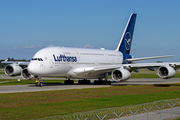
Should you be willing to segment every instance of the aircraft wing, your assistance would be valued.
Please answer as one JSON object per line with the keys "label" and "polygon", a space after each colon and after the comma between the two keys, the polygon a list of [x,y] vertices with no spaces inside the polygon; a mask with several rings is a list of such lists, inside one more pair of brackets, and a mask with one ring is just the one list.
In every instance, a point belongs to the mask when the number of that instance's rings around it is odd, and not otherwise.
{"label": "aircraft wing", "polygon": [[17,64],[21,66],[28,66],[29,62],[17,61],[3,61],[0,63],[9,64]]}
{"label": "aircraft wing", "polygon": [[175,68],[180,68],[180,62],[176,63],[178,62],[174,63],[140,63],[130,64],[114,65],[98,66],[91,67],[77,68],[72,71],[70,72],[72,72],[79,76],[79,75],[81,76],[85,76],[93,74],[103,74],[111,72],[116,69],[120,69],[121,68],[126,69],[130,71],[132,71],[138,69],[146,68],[150,70],[155,70],[153,69],[154,67],[169,66]]}
{"label": "aircraft wing", "polygon": [[153,67],[157,67],[169,65],[172,66],[173,65],[175,67],[180,67],[180,62],[177,62],[173,63],[143,63],[129,64],[124,64],[124,66],[128,66],[134,68],[144,68]]}
{"label": "aircraft wing", "polygon": [[113,70],[117,68],[123,67],[127,68],[126,67],[135,68],[139,69],[137,68],[142,68],[157,67],[169,65],[172,66],[172,65],[176,67],[180,67],[180,62],[175,62],[177,63],[141,63],[129,64],[115,65],[99,66],[92,67],[86,68],[79,68],[75,69],[75,72],[78,73],[82,72],[91,71],[91,72],[94,71],[94,72],[99,71],[109,71]]}
{"label": "aircraft wing", "polygon": [[145,60],[154,59],[161,58],[174,57],[173,55],[169,55],[167,56],[161,56],[149,57],[139,58],[127,59],[124,61],[131,62],[136,61]]}

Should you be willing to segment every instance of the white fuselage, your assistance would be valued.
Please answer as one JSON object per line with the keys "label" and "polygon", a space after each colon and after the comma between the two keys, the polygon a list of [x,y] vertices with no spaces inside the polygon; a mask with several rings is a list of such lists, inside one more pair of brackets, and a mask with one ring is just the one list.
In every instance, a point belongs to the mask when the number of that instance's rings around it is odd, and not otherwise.
{"label": "white fuselage", "polygon": [[88,68],[98,66],[114,65],[118,65],[122,64],[123,58],[123,56],[121,52],[117,51],[100,49],[90,49],[76,48],[56,47],[49,47],[40,50],[34,55],[32,60],[31,61],[28,66],[28,70],[32,75],[37,76],[55,76],[71,78],[96,78],[101,76],[101,73],[96,72],[95,74],[91,74],[83,76],[83,75],[78,76],[74,74],[71,74],[71,71],[76,69],[77,68]]}

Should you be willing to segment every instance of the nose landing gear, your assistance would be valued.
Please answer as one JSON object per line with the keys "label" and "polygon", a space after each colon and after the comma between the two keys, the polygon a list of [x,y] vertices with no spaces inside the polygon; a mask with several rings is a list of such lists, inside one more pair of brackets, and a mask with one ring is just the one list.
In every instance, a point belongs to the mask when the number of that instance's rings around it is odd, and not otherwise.
{"label": "nose landing gear", "polygon": [[37,86],[42,87],[43,85],[43,84],[39,77],[38,77],[36,81],[36,87],[39,87]]}

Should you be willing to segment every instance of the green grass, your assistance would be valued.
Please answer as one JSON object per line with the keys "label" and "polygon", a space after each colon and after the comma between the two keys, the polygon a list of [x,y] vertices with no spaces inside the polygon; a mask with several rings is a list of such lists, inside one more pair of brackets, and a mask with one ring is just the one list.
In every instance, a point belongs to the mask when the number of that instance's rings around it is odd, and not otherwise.
{"label": "green grass", "polygon": [[141,85],[143,86],[120,86],[104,88],[88,89],[72,90],[50,91],[36,92],[22,93],[18,93],[0,94],[0,113],[1,119],[29,119],[46,117],[50,116],[70,114],[73,113],[94,110],[104,108],[118,107],[130,105],[135,105],[155,101],[161,100],[170,99],[180,98],[180,84],[169,84],[165,86]]}
{"label": "green grass", "polygon": [[180,120],[180,118],[175,118],[177,119],[172,119],[175,120]]}
{"label": "green grass", "polygon": [[[30,84],[28,85],[32,84],[35,84],[36,80],[22,80],[18,81],[17,79],[0,79],[0,86],[13,85],[25,85]],[[50,84],[55,83],[57,84],[64,83],[64,80],[43,80],[44,85],[45,84],[52,83]]]}

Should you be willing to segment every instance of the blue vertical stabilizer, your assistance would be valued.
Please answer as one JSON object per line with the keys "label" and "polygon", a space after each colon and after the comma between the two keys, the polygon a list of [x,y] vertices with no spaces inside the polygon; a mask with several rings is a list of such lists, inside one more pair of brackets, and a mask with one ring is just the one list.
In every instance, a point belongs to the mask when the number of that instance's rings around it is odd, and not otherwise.
{"label": "blue vertical stabilizer", "polygon": [[130,55],[129,56],[131,47],[133,35],[135,24],[137,14],[133,13],[132,13],[129,19],[125,29],[122,36],[118,46],[116,50],[117,51],[118,51],[122,52],[123,56],[123,60],[129,59],[133,57]]}
{"label": "blue vertical stabilizer", "polygon": [[135,25],[136,18],[137,14],[133,13],[132,13],[127,24],[123,34],[120,41],[118,46],[116,50],[126,54],[129,54],[130,52],[131,46],[133,35],[133,33]]}

